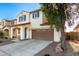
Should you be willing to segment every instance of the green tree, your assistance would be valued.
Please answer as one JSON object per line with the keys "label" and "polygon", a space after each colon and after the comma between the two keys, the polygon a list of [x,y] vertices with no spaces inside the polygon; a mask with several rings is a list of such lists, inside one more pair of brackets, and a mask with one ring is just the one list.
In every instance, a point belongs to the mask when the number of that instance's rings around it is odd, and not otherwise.
{"label": "green tree", "polygon": [[[65,39],[65,35],[64,31],[65,25],[64,27],[66,18],[66,12],[65,11],[67,7],[68,4],[62,3],[41,3],[40,6],[41,4],[41,9],[45,15],[48,21],[48,24],[52,27],[50,28],[55,27],[57,30],[58,32],[60,29],[61,33],[61,39],[60,37],[61,41],[61,48],[64,50],[66,50],[66,46],[65,42],[66,44]],[[53,27],[53,25],[54,25],[54,26]]]}

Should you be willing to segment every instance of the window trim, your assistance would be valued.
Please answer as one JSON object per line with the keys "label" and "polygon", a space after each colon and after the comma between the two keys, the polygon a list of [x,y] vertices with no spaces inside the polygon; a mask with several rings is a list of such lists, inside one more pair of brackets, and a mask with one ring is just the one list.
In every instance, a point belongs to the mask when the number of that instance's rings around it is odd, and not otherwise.
{"label": "window trim", "polygon": [[21,15],[23,16],[19,16],[19,22],[23,22],[26,21],[26,15]]}
{"label": "window trim", "polygon": [[35,12],[32,14],[32,18],[35,19],[39,18],[39,12]]}

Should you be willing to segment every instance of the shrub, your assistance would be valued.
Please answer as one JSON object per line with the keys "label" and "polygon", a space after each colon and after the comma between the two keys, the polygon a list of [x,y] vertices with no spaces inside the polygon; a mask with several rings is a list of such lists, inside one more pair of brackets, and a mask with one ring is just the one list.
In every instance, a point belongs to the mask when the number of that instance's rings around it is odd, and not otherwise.
{"label": "shrub", "polygon": [[3,38],[4,36],[4,34],[1,30],[0,32],[0,38]]}
{"label": "shrub", "polygon": [[11,40],[10,36],[1,31],[0,32],[0,38],[7,39],[9,40],[10,38]]}
{"label": "shrub", "polygon": [[1,44],[3,41],[0,41]]}
{"label": "shrub", "polygon": [[9,35],[5,35],[4,38],[9,40],[10,39],[11,39]]}

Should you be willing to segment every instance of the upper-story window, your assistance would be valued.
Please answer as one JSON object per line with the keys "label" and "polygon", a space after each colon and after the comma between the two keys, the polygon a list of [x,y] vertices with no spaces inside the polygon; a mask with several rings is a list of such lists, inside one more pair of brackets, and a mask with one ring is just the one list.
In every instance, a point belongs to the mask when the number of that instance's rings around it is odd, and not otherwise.
{"label": "upper-story window", "polygon": [[34,12],[32,15],[33,19],[38,18],[39,18],[39,12]]}
{"label": "upper-story window", "polygon": [[21,16],[19,18],[19,22],[25,21],[26,19],[26,15]]}

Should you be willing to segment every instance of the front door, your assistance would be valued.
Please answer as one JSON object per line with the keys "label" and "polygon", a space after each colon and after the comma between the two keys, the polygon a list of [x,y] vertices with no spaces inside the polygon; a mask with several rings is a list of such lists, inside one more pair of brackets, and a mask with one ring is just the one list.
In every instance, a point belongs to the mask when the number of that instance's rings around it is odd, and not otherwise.
{"label": "front door", "polygon": [[25,38],[27,38],[27,28],[25,28]]}

